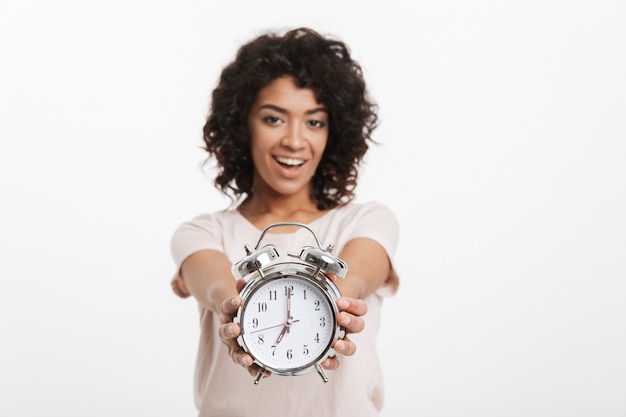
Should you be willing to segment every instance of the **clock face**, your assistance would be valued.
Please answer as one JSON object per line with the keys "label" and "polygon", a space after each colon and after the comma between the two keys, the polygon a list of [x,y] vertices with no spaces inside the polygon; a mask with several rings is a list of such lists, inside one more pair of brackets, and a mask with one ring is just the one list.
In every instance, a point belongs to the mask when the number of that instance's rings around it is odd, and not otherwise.
{"label": "clock face", "polygon": [[261,280],[251,286],[238,315],[238,319],[242,332],[238,341],[262,366],[282,375],[294,375],[309,371],[310,367],[326,357],[339,329],[336,319],[337,310],[333,299],[321,284],[297,271],[286,270],[267,275]]}

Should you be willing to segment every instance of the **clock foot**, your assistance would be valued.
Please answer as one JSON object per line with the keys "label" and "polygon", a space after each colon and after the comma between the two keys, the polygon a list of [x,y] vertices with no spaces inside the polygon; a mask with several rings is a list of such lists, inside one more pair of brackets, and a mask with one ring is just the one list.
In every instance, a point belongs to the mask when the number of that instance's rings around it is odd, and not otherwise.
{"label": "clock foot", "polygon": [[325,384],[326,383],[328,382],[328,378],[325,375],[322,368],[319,364],[316,364],[315,367],[318,373],[323,380]]}
{"label": "clock foot", "polygon": [[266,371],[267,370],[263,368],[261,369],[260,369],[256,376],[254,380],[254,384],[257,385],[259,384],[261,378],[262,378]]}

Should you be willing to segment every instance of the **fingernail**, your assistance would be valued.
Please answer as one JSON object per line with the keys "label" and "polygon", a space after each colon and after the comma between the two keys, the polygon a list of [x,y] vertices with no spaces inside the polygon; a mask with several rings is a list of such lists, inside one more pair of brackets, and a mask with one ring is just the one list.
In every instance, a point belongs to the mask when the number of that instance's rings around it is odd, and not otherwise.
{"label": "fingernail", "polygon": [[230,336],[233,336],[234,335],[233,324],[231,324],[227,327],[227,331]]}
{"label": "fingernail", "polygon": [[342,324],[346,325],[350,323],[351,321],[350,315],[344,314],[341,320]]}
{"label": "fingernail", "polygon": [[344,351],[345,347],[345,343],[342,341],[337,341],[335,345],[335,350],[339,351],[340,352]]}
{"label": "fingernail", "polygon": [[338,305],[341,309],[345,309],[349,307],[349,302],[345,299],[341,298],[343,299],[338,300]]}
{"label": "fingernail", "polygon": [[231,306],[233,306],[234,307],[238,305],[238,299],[237,297],[233,297],[232,299],[231,297]]}
{"label": "fingernail", "polygon": [[245,357],[242,357],[241,361],[243,365],[248,366],[251,364],[248,357],[244,356]]}

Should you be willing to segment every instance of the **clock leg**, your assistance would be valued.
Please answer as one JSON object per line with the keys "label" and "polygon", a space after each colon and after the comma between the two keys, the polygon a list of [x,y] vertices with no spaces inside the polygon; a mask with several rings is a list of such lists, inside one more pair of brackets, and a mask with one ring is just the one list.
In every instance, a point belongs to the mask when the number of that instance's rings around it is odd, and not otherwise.
{"label": "clock leg", "polygon": [[318,373],[321,377],[323,379],[324,383],[328,382],[328,378],[326,377],[320,364],[316,364],[315,367]]}
{"label": "clock leg", "polygon": [[257,385],[259,384],[260,380],[263,376],[265,374],[266,370],[265,368],[261,368],[257,374],[254,380],[254,384]]}

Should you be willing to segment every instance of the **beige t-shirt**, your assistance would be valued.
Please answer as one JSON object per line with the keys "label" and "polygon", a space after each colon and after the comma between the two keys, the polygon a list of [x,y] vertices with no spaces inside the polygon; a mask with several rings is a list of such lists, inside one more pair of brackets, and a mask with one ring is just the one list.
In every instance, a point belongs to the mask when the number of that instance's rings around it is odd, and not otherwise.
{"label": "beige t-shirt", "polygon": [[[383,404],[383,380],[377,350],[376,337],[379,329],[382,299],[397,292],[399,280],[393,267],[386,283],[366,299],[369,311],[364,318],[366,325],[363,332],[348,336],[357,344],[357,352],[352,356],[339,356],[341,365],[336,371],[325,371],[329,381],[325,384],[316,372],[298,376],[282,376],[276,375],[263,379],[256,386],[247,370],[233,362],[217,333],[220,317],[200,306],[200,318],[201,332],[195,374],[195,397],[200,417],[251,417],[255,416],[276,417],[377,416]],[[246,256],[244,245],[254,248],[261,237],[261,231],[249,222],[237,210],[227,210],[201,215],[179,226],[172,237],[171,248],[177,271],[188,256],[200,250],[213,249],[223,251],[233,263]],[[333,254],[338,255],[349,240],[360,237],[370,238],[380,243],[392,261],[399,238],[399,227],[396,217],[387,207],[377,202],[353,203],[332,210],[307,225],[315,231],[322,246],[334,244]],[[280,255],[278,262],[287,260],[287,252],[298,252],[305,246],[318,246],[310,231],[300,227],[293,233],[281,233],[278,227],[266,233],[260,246],[273,243]]]}

